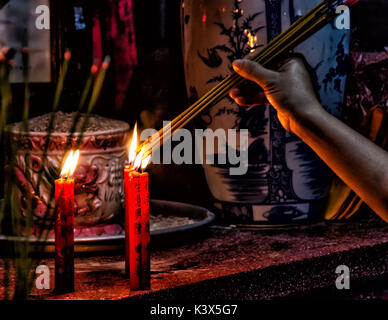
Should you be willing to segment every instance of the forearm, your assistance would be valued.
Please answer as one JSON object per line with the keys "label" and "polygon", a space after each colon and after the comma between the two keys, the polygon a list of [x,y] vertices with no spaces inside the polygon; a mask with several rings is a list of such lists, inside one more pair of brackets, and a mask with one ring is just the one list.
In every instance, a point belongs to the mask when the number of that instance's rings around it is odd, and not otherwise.
{"label": "forearm", "polygon": [[239,105],[262,105],[268,102],[277,109],[279,119],[284,128],[295,133],[310,146],[327,165],[377,213],[388,222],[388,153],[341,122],[324,110],[316,99],[310,75],[306,68],[306,61],[301,57],[287,60],[281,64],[277,71],[267,69],[254,62],[246,60],[238,60],[233,63],[234,70],[241,76],[258,84],[263,89],[267,102],[262,94],[258,94],[253,98],[248,96],[244,97],[240,90],[236,89],[231,92],[231,96]]}
{"label": "forearm", "polygon": [[303,116],[303,120],[295,120],[292,125],[292,130],[314,150],[323,161],[381,217],[388,222],[388,152],[379,147],[322,109],[322,111],[314,112]]}

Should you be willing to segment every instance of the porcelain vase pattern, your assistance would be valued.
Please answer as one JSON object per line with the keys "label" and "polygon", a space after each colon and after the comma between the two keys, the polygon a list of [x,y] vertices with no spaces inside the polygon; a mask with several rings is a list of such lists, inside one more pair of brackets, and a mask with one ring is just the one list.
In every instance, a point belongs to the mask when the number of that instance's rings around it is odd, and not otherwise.
{"label": "porcelain vase pattern", "polygon": [[[309,147],[293,134],[284,130],[278,121],[274,107],[240,107],[227,98],[202,114],[201,125],[211,129],[249,129],[249,169],[245,176],[230,176],[228,167],[216,165],[204,165],[207,182],[212,194],[228,217],[240,222],[271,224],[286,224],[319,219],[329,184],[330,171]],[[206,93],[232,71],[232,61],[250,54],[252,48],[258,50],[322,0],[184,0],[182,4],[182,35],[187,89],[191,102]],[[329,24],[299,46],[293,51],[304,54],[313,71],[313,78],[321,104],[332,114],[339,117],[342,113],[348,59],[350,34],[349,30],[338,30],[334,24]]]}

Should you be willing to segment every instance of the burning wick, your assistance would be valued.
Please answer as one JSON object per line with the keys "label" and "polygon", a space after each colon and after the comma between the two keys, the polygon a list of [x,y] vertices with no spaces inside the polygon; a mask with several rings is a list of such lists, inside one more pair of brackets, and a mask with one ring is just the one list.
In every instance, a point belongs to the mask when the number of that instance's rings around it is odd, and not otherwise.
{"label": "burning wick", "polygon": [[136,123],[134,128],[132,137],[128,152],[128,160],[130,165],[133,165],[136,159],[137,140],[137,123]]}
{"label": "burning wick", "polygon": [[79,156],[79,150],[75,151],[70,151],[67,155],[65,159],[63,167],[60,175],[62,179],[67,179],[71,176],[72,176],[74,172],[78,162]]}
{"label": "burning wick", "polygon": [[74,179],[72,177],[77,165],[79,157],[79,150],[75,151],[70,151],[67,155],[60,175],[61,177],[55,181],[55,194],[56,212],[55,235],[55,291],[58,293],[66,293],[74,291]]}
{"label": "burning wick", "polygon": [[137,128],[137,122],[134,127],[132,138],[130,144],[129,142],[128,155],[128,160],[129,166],[132,166],[132,169],[136,171],[140,169],[143,172],[148,165],[152,157],[151,154],[146,154],[144,146],[139,152],[135,151],[138,149]]}

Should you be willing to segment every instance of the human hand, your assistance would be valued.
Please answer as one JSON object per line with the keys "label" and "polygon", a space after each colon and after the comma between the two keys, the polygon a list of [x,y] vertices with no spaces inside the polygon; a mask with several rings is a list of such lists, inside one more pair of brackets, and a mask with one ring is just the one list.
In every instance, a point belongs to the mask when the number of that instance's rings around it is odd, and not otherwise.
{"label": "human hand", "polygon": [[243,94],[240,88],[235,88],[230,92],[230,96],[240,105],[245,105],[249,106],[256,105],[270,104],[277,110],[279,119],[281,123],[286,130],[295,132],[295,126],[300,125],[307,116],[311,114],[324,111],[317,98],[313,87],[310,75],[307,69],[304,59],[299,57],[288,59],[283,62],[276,71],[265,68],[257,63],[249,60],[238,60],[234,61],[233,66],[234,70],[241,76],[258,84],[264,90],[254,95]]}

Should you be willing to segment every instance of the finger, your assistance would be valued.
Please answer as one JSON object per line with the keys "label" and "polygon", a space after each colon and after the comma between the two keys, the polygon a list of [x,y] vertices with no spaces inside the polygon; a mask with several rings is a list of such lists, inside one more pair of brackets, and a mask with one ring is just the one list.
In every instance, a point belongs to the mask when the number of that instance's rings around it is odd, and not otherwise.
{"label": "finger", "polygon": [[255,82],[262,87],[264,87],[270,83],[274,82],[278,76],[277,72],[267,69],[255,62],[248,60],[235,60],[233,63],[233,67],[236,72],[241,76],[245,78]]}
{"label": "finger", "polygon": [[249,105],[246,100],[245,98],[240,96],[241,97],[237,97],[234,99],[237,104],[241,106],[247,106]]}
{"label": "finger", "polygon": [[239,88],[235,88],[231,90],[229,94],[230,94],[231,98],[235,99],[236,98],[240,96],[240,90]]}
{"label": "finger", "polygon": [[281,124],[284,128],[286,130],[290,132],[292,131],[291,128],[289,117],[283,114],[284,113],[277,112],[277,115],[279,120]]}
{"label": "finger", "polygon": [[230,91],[230,95],[233,99],[239,96],[250,97],[254,97],[260,92],[262,92],[262,88],[256,83],[251,81],[245,81],[244,83]]}
{"label": "finger", "polygon": [[266,96],[264,92],[261,92],[257,94],[252,100],[252,101],[254,104],[255,105],[265,105],[269,104],[269,103]]}
{"label": "finger", "polygon": [[256,96],[252,97],[236,96],[238,97],[234,98],[235,102],[241,106],[249,106],[264,105],[269,104],[268,100],[266,98],[265,94],[261,92],[262,93],[258,93]]}

